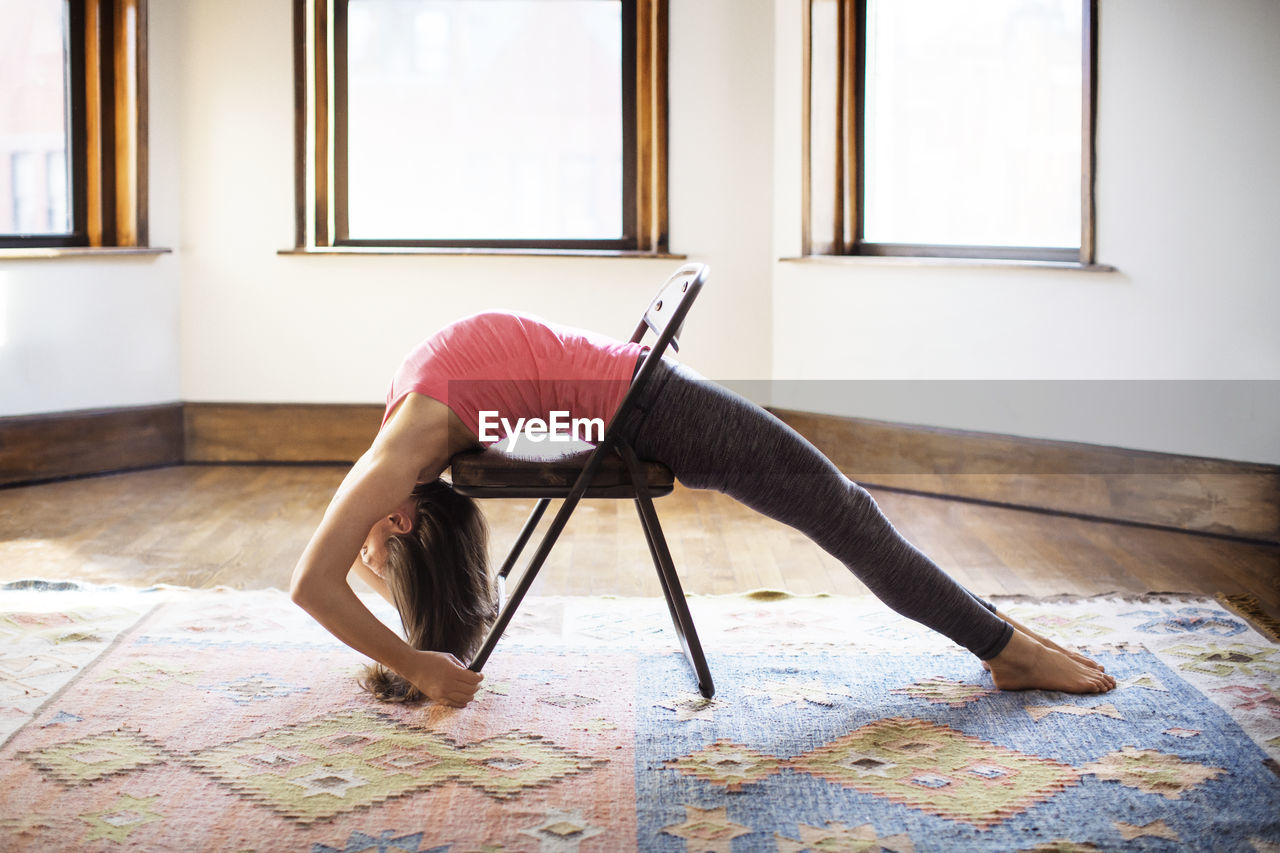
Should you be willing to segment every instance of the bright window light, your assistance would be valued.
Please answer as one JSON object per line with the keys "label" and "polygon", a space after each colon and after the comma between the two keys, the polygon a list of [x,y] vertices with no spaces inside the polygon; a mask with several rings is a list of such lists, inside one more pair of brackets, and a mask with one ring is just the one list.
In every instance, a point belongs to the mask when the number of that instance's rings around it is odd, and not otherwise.
{"label": "bright window light", "polygon": [[1082,19],[1081,0],[985,0],[979,3],[958,3],[953,0],[869,0],[866,74],[865,241],[879,243],[1075,248],[1081,240],[1081,179]]}
{"label": "bright window light", "polygon": [[65,234],[71,231],[68,198],[68,69],[64,0],[0,0],[0,235],[42,235]]}
{"label": "bright window light", "polygon": [[419,0],[350,0],[348,7],[348,228],[351,239],[617,239],[623,235],[621,3],[614,0]]}

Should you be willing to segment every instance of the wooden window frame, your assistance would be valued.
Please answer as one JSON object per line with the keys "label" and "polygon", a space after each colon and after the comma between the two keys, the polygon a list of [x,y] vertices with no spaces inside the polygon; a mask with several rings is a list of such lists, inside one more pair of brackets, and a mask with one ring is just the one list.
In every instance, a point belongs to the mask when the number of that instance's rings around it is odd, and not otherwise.
{"label": "wooden window frame", "polygon": [[355,251],[527,252],[660,255],[667,254],[667,0],[622,0],[623,144],[623,235],[616,239],[351,239],[347,226],[347,167],[346,160],[347,100],[345,66],[347,0],[294,0],[295,132],[295,249],[306,252]]}
{"label": "wooden window frame", "polygon": [[88,248],[130,248],[148,246],[147,114],[147,0],[64,0],[68,20],[70,116],[68,142],[70,165],[68,203],[73,219],[70,233],[46,235],[0,234],[0,249]]}
{"label": "wooden window frame", "polygon": [[1040,262],[1095,268],[1095,136],[1097,88],[1097,0],[1082,0],[1082,65],[1081,227],[1079,248],[935,245],[867,242],[864,233],[865,207],[865,112],[867,0],[837,0],[836,149],[833,234],[814,234],[812,223],[814,189],[811,164],[813,124],[812,0],[804,0],[803,7],[803,202],[802,242],[804,256],[863,256]]}

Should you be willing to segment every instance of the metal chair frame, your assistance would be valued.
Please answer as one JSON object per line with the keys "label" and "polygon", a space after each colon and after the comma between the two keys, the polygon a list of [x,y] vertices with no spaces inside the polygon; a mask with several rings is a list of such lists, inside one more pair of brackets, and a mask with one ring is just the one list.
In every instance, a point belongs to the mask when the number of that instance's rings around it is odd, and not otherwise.
{"label": "metal chair frame", "polygon": [[[700,694],[710,699],[714,692],[712,677],[651,498],[671,492],[670,486],[654,491],[643,467],[655,464],[639,460],[633,448],[619,433],[619,426],[633,407],[639,390],[654,372],[668,346],[678,351],[678,339],[685,317],[709,275],[709,268],[701,264],[687,264],[673,274],[650,302],[630,340],[638,344],[650,330],[657,336],[597,446],[588,454],[571,488],[543,487],[516,489],[459,483],[458,464],[466,455],[501,453],[494,450],[473,451],[454,457],[454,487],[459,493],[479,498],[537,497],[537,502],[497,575],[501,604],[496,620],[468,668],[480,673],[581,499],[586,498],[633,498],[682,651],[695,672]],[[508,599],[505,595],[506,581],[553,498],[564,499]],[[616,486],[592,490],[593,481],[609,454],[620,455],[629,482],[622,488]]]}

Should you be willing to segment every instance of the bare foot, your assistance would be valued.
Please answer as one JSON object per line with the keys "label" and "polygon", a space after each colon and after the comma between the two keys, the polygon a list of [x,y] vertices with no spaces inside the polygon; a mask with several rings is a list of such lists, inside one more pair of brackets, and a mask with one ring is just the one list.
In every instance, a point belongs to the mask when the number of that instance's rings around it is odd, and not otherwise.
{"label": "bare foot", "polygon": [[1006,690],[1040,689],[1082,694],[1107,692],[1115,687],[1115,679],[1090,662],[1084,663],[1066,652],[1045,644],[1017,628],[1006,647],[994,658],[986,662],[996,687]]}
{"label": "bare foot", "polygon": [[[1077,662],[1104,672],[1105,667],[1092,659],[1071,648],[1063,646],[1014,620],[1004,612],[997,611],[997,616],[1011,625],[1015,630],[1020,631],[1035,640],[1051,649],[1061,652]],[[990,671],[990,667],[987,661],[982,661],[983,669]]]}
{"label": "bare foot", "polygon": [[1018,630],[1024,633],[1046,646],[1062,653],[1080,663],[1105,672],[1105,667],[1088,657],[1069,647],[1063,646],[1021,624],[1002,612],[997,611],[997,615]]}

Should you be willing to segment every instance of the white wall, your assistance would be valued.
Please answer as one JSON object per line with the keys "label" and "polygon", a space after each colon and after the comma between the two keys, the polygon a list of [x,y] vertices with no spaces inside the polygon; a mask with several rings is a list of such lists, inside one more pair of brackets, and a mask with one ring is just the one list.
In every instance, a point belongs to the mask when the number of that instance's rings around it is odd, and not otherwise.
{"label": "white wall", "polygon": [[107,260],[71,259],[52,261],[0,261],[0,416],[173,402],[179,399],[177,327],[177,279],[173,257],[146,260],[115,258]]}
{"label": "white wall", "polygon": [[[178,253],[156,256],[71,257],[54,259],[4,259],[0,252],[0,416],[167,403],[181,399],[178,330],[181,257]],[[175,65],[178,52],[161,36],[151,42],[153,72],[150,82],[150,226],[152,246],[177,247],[180,230],[178,193],[180,176],[176,106],[181,99],[173,75],[163,72]]]}
{"label": "white wall", "polygon": [[[867,260],[825,265],[783,262],[774,266],[774,402],[797,408],[899,421],[1273,463],[1280,462],[1280,275],[1275,248],[1280,205],[1280,7],[1274,0],[1232,0],[1207,6],[1194,0],[1101,0],[1096,196],[1098,260],[1119,269],[1110,274],[1038,270],[913,266]],[[800,252],[799,139],[800,63],[796,0],[778,0],[775,249],[781,258]]]}
{"label": "white wall", "polygon": [[[646,301],[680,260],[504,257],[280,256],[293,240],[293,133],[291,15],[289,0],[151,0],[151,13],[181,44],[183,200],[182,397],[195,401],[379,402],[399,358],[422,337],[456,317],[487,308],[515,308],[622,336],[629,335]],[[770,346],[772,107],[772,4],[766,0],[701,0],[672,4],[669,70],[673,81],[670,108],[670,229],[672,250],[712,264],[713,279],[687,329],[687,358],[705,372],[726,378],[768,375]]]}

